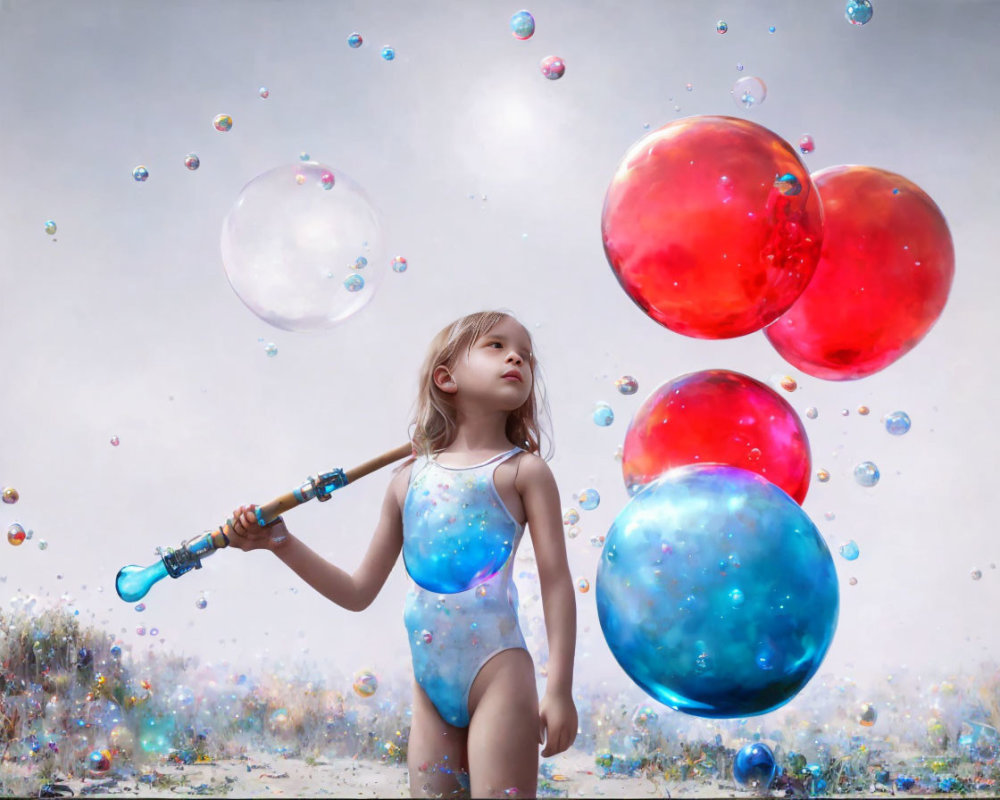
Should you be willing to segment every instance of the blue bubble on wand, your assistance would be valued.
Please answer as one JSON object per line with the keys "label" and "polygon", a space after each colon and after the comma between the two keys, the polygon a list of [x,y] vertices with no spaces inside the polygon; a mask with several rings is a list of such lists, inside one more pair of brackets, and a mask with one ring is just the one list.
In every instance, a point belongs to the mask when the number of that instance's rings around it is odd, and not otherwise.
{"label": "blue bubble on wand", "polygon": [[596,601],[602,631],[615,658],[631,679],[652,697],[675,710],[707,718],[736,718],[766,713],[786,703],[806,685],[821,664],[835,633],[839,604],[836,570],[829,550],[812,521],[788,494],[756,473],[725,465],[703,464],[675,468],[644,487],[621,510],[606,537],[596,577]]}

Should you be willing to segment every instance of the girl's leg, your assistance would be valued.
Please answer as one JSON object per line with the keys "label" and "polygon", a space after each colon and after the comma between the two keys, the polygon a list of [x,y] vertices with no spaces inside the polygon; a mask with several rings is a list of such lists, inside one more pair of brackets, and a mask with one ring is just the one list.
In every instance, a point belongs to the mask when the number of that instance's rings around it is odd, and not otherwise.
{"label": "girl's leg", "polygon": [[472,797],[536,797],[539,751],[539,727],[538,700],[533,663],[529,654],[523,648],[501,651],[486,663],[475,679],[470,695],[471,722],[468,731],[468,754]]}
{"label": "girl's leg", "polygon": [[408,743],[408,766],[411,797],[440,797],[449,798],[467,796],[454,775],[461,769],[467,737],[467,729],[454,727],[444,721],[422,688],[416,682],[414,686],[411,728]]}

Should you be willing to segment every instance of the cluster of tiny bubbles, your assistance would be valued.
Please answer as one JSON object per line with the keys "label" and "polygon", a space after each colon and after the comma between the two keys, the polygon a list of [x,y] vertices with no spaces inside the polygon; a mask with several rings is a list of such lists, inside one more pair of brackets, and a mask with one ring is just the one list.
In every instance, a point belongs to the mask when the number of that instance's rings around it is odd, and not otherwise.
{"label": "cluster of tiny bubbles", "polygon": [[320,184],[324,190],[331,190],[335,184],[335,177],[330,171],[324,171],[320,177]]}
{"label": "cluster of tiny bubbles", "polygon": [[614,384],[621,395],[632,395],[636,393],[638,389],[638,382],[632,375],[625,375],[615,380]]}
{"label": "cluster of tiny bubbles", "polygon": [[347,41],[348,44],[352,49],[356,49],[361,47],[363,43],[363,38],[361,34],[357,32],[353,32],[348,36]]}
{"label": "cluster of tiny bubbles", "polygon": [[718,20],[716,24],[716,31],[720,34],[725,34],[728,30],[728,25],[726,21],[722,20]]}
{"label": "cluster of tiny bubbles", "polygon": [[581,593],[585,593],[589,592],[590,588],[590,581],[586,578],[582,577],[577,580],[577,588]]}
{"label": "cluster of tiny bubbles", "polygon": [[540,64],[540,70],[543,76],[550,80],[558,80],[565,74],[565,63],[560,57],[552,55],[543,58]]}
{"label": "cluster of tiny bubbles", "polygon": [[383,60],[387,61],[391,61],[395,59],[395,51],[393,47],[389,46],[384,46],[381,51],[381,56]]}
{"label": "cluster of tiny bubbles", "polygon": [[563,524],[568,526],[577,524],[580,519],[579,511],[575,508],[567,508],[563,514]]}
{"label": "cluster of tiny bubbles", "polygon": [[754,76],[744,76],[735,82],[731,91],[736,104],[746,109],[750,109],[756,105],[760,105],[766,98],[767,92],[766,85],[762,79]]}
{"label": "cluster of tiny bubbles", "polygon": [[374,673],[369,670],[362,670],[355,674],[353,682],[353,688],[356,694],[365,698],[373,696],[377,690],[378,686],[378,680]]}
{"label": "cluster of tiny bubbles", "polygon": [[880,477],[880,473],[877,466],[872,461],[866,461],[858,464],[854,470],[854,476],[857,483],[864,487],[874,487],[878,482]]}
{"label": "cluster of tiny bubbles", "polygon": [[15,504],[19,498],[19,493],[14,487],[5,487],[2,492],[2,501],[6,504]]}
{"label": "cluster of tiny bubbles", "polygon": [[144,603],[140,602],[134,608],[135,611],[140,613],[146,610],[146,606]]}
{"label": "cluster of tiny bubbles", "polygon": [[204,610],[207,606],[207,600],[204,596],[200,596],[195,603],[196,608],[200,610]]}
{"label": "cluster of tiny bubbles", "polygon": [[895,411],[885,417],[885,427],[888,433],[896,436],[903,435],[909,431],[911,427],[911,420],[907,413],[902,411]]}
{"label": "cluster of tiny bubbles", "polygon": [[854,540],[849,540],[849,541],[841,545],[839,549],[839,553],[845,560],[852,561],[856,560],[859,556],[860,552],[858,546]]}
{"label": "cluster of tiny bubbles", "polygon": [[780,379],[779,384],[782,389],[789,392],[794,392],[798,387],[797,381],[793,377],[785,375]]}
{"label": "cluster of tiny bubbles", "polygon": [[264,99],[268,98],[270,93],[266,87],[261,86],[258,90],[258,93],[261,98]]}
{"label": "cluster of tiny bubbles", "polygon": [[109,441],[112,446],[115,447],[119,446],[120,440],[117,435],[112,435]]}
{"label": "cluster of tiny bubbles", "polygon": [[513,36],[519,40],[527,40],[535,33],[535,21],[533,15],[526,10],[522,10],[513,14],[510,20],[510,29]]}
{"label": "cluster of tiny bubbles", "polygon": [[15,522],[10,524],[7,529],[7,541],[13,546],[19,546],[27,539],[25,531],[21,525]]}
{"label": "cluster of tiny bubbles", "polygon": [[348,276],[343,283],[348,292],[357,292],[364,288],[364,281],[363,277],[355,273]]}
{"label": "cluster of tiny bubbles", "polygon": [[219,114],[214,118],[213,123],[214,128],[222,133],[231,130],[233,123],[232,116],[225,114]]}
{"label": "cluster of tiny bubbles", "polygon": [[818,416],[818,410],[814,407],[808,407],[805,413],[806,417],[810,419],[816,419]]}
{"label": "cluster of tiny bubbles", "polygon": [[822,468],[817,471],[816,476],[817,480],[824,483],[830,480],[830,474],[826,469],[822,469]]}
{"label": "cluster of tiny bubbles", "polygon": [[798,145],[799,149],[802,154],[809,154],[813,152],[815,148],[813,137],[808,134],[804,134],[799,138]]}
{"label": "cluster of tiny bubbles", "polygon": [[874,725],[878,717],[877,710],[873,704],[869,703],[863,703],[859,709],[858,718],[858,723],[863,726],[870,727]]}
{"label": "cluster of tiny bubbles", "polygon": [[786,196],[795,196],[801,193],[802,188],[801,183],[797,176],[791,173],[786,173],[776,177],[773,186]]}
{"label": "cluster of tiny bubbles", "polygon": [[198,155],[194,153],[190,153],[185,156],[184,163],[185,166],[188,170],[193,171],[197,170],[200,166],[200,159]]}
{"label": "cluster of tiny bubbles", "polygon": [[869,406],[863,405],[859,405],[857,409],[857,413],[862,416],[867,416],[870,412]]}
{"label": "cluster of tiny bubbles", "polygon": [[398,273],[402,273],[406,271],[408,267],[408,263],[406,258],[401,256],[397,256],[392,259],[391,266],[394,272]]}
{"label": "cluster of tiny bubbles", "polygon": [[588,488],[578,493],[578,502],[581,508],[585,510],[594,510],[600,505],[600,496],[598,491],[593,488]]}
{"label": "cluster of tiny bubbles", "polygon": [[44,224],[44,229],[46,234],[50,235],[54,235],[57,230],[57,226],[54,220],[47,220]]}
{"label": "cluster of tiny bubbles", "polygon": [[136,182],[143,182],[147,180],[149,176],[148,170],[144,165],[140,165],[133,168],[132,175]]}
{"label": "cluster of tiny bubbles", "polygon": [[598,402],[595,406],[592,416],[593,420],[596,425],[604,427],[609,426],[614,422],[614,413],[611,407],[606,403],[602,402]]}
{"label": "cluster of tiny bubbles", "polygon": [[845,7],[845,17],[852,25],[862,26],[871,20],[873,13],[873,7],[870,0],[847,0]]}

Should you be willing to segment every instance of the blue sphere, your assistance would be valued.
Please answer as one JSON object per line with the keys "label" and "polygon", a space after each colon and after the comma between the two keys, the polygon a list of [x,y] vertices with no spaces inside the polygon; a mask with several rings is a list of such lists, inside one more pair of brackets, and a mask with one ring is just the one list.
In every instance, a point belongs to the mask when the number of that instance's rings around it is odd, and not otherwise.
{"label": "blue sphere", "polygon": [[788,702],[814,675],[827,652],[836,627],[839,599],[835,564],[815,525],[788,494],[756,473],[725,465],[701,464],[672,469],[647,485],[620,511],[606,538],[596,576],[596,601],[602,631],[615,658],[633,681],[662,704],[693,715],[711,718],[736,718],[766,713]]}
{"label": "blue sphere", "polygon": [[733,762],[733,778],[742,786],[747,786],[762,790],[766,789],[770,786],[777,772],[777,767],[774,754],[766,744],[755,742],[746,745],[737,752]]}

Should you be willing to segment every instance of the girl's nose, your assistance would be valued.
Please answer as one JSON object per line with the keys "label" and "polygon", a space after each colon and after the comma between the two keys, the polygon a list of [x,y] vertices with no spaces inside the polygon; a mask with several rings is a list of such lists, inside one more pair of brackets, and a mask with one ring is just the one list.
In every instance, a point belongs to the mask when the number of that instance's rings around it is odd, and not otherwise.
{"label": "girl's nose", "polygon": [[519,354],[515,352],[511,352],[507,358],[508,363],[513,360],[515,364],[522,364],[523,361]]}

